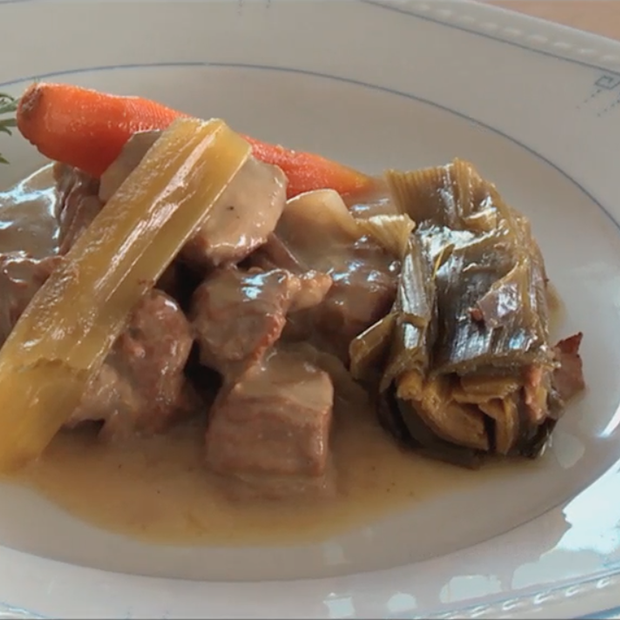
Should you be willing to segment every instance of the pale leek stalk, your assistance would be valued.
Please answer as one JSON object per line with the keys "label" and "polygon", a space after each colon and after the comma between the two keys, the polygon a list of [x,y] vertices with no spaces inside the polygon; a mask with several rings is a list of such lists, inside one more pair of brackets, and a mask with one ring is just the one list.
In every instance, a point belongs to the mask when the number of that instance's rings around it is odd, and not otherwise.
{"label": "pale leek stalk", "polygon": [[112,345],[124,327],[129,313],[139,300],[154,284],[197,226],[205,220],[211,208],[250,155],[250,145],[219,120],[180,119],[176,121],[161,136],[69,252],[61,265],[38,292],[19,320],[0,352],[0,472],[16,468],[39,456],[78,404],[88,382],[100,368]]}

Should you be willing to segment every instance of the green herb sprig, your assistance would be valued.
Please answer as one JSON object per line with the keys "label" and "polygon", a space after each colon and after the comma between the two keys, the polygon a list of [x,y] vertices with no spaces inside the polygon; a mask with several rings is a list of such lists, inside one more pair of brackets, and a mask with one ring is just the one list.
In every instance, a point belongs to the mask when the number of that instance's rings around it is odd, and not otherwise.
{"label": "green herb sprig", "polygon": [[[11,116],[17,111],[17,100],[8,94],[0,93],[0,133],[7,133],[8,135],[12,135],[11,128],[16,127],[16,120],[14,116]],[[0,163],[6,164],[9,162],[0,154]],[[2,118],[7,115],[12,115],[7,118]]]}

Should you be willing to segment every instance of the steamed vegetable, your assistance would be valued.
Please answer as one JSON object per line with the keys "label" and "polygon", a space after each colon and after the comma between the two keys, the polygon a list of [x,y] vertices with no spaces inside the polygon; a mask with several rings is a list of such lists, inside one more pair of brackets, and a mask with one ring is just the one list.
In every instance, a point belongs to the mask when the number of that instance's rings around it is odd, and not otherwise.
{"label": "steamed vegetable", "polygon": [[400,362],[398,353],[395,349],[403,348],[405,357],[409,356],[407,348],[412,342],[424,337],[421,332],[429,326],[430,312],[428,305],[428,287],[431,283],[426,265],[422,264],[418,245],[411,235],[415,225],[407,214],[399,215],[381,215],[356,220],[359,229],[375,238],[383,248],[401,261],[401,276],[399,280],[396,300],[391,312],[352,340],[349,347],[350,369],[352,376],[359,380],[372,380],[378,368],[384,369],[382,383],[391,383],[389,377],[395,372]]}
{"label": "steamed vegetable", "polygon": [[374,182],[372,178],[356,170],[318,155],[306,152],[288,149],[280,145],[272,145],[244,135],[253,148],[253,155],[261,161],[280,167],[288,178],[287,196],[290,198],[304,192],[319,189],[332,189],[344,196],[362,193],[372,187]]}
{"label": "steamed vegetable", "polygon": [[531,233],[529,222],[504,202],[493,185],[483,180],[470,163],[456,159],[451,165],[403,173],[389,170],[385,178],[398,211],[417,221],[403,264],[396,301],[390,315],[358,337],[351,346],[352,370],[358,373],[367,369],[371,359],[380,365],[381,421],[402,442],[437,458],[472,464],[481,453],[536,455],[541,451],[561,409],[558,404],[561,391],[570,396],[567,387],[561,388],[562,366],[577,365],[572,391],[583,389],[577,347],[571,346],[571,360],[560,359],[565,348],[553,348],[549,341],[546,277],[542,255]]}
{"label": "steamed vegetable", "polygon": [[405,256],[408,246],[411,233],[415,226],[414,222],[407,214],[401,215],[380,215],[372,216],[366,219],[358,219],[357,224],[362,231],[376,239],[383,248],[400,260]]}
{"label": "steamed vegetable", "polygon": [[[29,87],[21,98],[17,112],[17,125],[21,133],[45,156],[81,169],[96,177],[101,175],[120,153],[123,146],[134,132],[165,128],[175,119],[186,115],[161,104],[143,98],[118,96],[66,84],[36,83]],[[252,146],[254,156],[261,161],[279,166],[288,177],[288,197],[313,189],[331,188],[344,195],[364,191],[372,185],[372,179],[357,171],[314,154],[292,150],[244,136]]]}
{"label": "steamed vegetable", "polygon": [[435,290],[430,263],[419,242],[414,238],[410,243],[408,251],[403,261],[394,308],[396,317],[388,361],[386,365],[380,387],[384,390],[396,379],[408,371],[416,372],[420,377],[426,376],[431,360],[431,349],[434,338],[436,317],[435,308]]}
{"label": "steamed vegetable", "polygon": [[[16,126],[16,120],[11,116],[8,118],[1,118],[5,115],[10,114],[12,115],[17,109],[17,102],[9,95],[0,92],[0,133],[5,133],[11,135],[11,130],[9,129]],[[0,152],[0,163],[8,163],[6,159],[5,159]]]}
{"label": "steamed vegetable", "polygon": [[349,348],[350,364],[350,372],[353,379],[364,381],[372,381],[375,377],[377,369],[384,369],[389,354],[394,332],[394,324],[397,319],[397,312],[392,312],[370,327],[351,341]]}
{"label": "steamed vegetable", "polygon": [[250,155],[250,146],[220,120],[205,122],[192,119],[179,119],[165,132],[77,241],[25,310],[0,352],[0,472],[17,467],[40,454],[79,403],[90,380],[99,370],[112,345],[123,328],[129,313],[160,276],[196,227],[209,216],[210,209]]}
{"label": "steamed vegetable", "polygon": [[278,223],[278,231],[285,237],[295,236],[298,253],[312,255],[316,253],[318,238],[324,248],[333,244],[341,244],[346,245],[359,239],[364,233],[348,209],[342,198],[335,190],[324,189],[299,195],[287,202],[286,209]]}
{"label": "steamed vegetable", "polygon": [[136,97],[119,97],[100,92],[71,85],[60,84],[34,83],[22,94],[17,111],[17,126],[22,135],[34,145],[42,154],[51,159],[77,167],[98,178],[118,156],[132,133],[153,128],[163,129],[182,115],[173,110],[154,102]]}

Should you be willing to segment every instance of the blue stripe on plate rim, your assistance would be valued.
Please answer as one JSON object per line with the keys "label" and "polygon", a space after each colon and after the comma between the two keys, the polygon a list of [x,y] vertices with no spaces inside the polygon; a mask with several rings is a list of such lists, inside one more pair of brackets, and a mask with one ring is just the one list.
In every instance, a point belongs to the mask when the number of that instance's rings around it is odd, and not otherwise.
{"label": "blue stripe on plate rim", "polygon": [[615,608],[603,611],[595,614],[584,616],[580,620],[616,620],[620,619],[620,607],[615,607]]}
{"label": "blue stripe on plate rim", "polygon": [[[568,57],[558,53],[533,47],[527,44],[504,38],[498,35],[480,31],[434,17],[412,9],[387,3],[380,0],[353,0],[353,1],[418,19],[470,34],[524,50],[581,66],[610,72],[620,76],[620,71],[616,71],[597,64]],[[528,21],[536,23],[544,23],[557,29],[574,29],[537,18],[527,16]],[[0,4],[19,4],[46,1],[44,0],[0,0]],[[485,6],[485,10],[496,14],[509,12],[504,9],[492,6]],[[589,36],[598,36],[589,33]],[[239,0],[240,4],[245,0]],[[267,2],[271,0],[263,0]]]}
{"label": "blue stripe on plate rim", "polygon": [[[567,57],[558,53],[533,47],[525,43],[503,38],[501,36],[473,29],[416,11],[391,4],[387,4],[379,0],[358,0],[359,2],[382,9],[394,12],[463,32],[538,54],[584,67],[608,72],[620,76],[620,71],[615,71],[605,67],[589,62]],[[532,17],[519,14],[492,6],[484,6],[489,13],[518,15],[530,22],[543,23],[556,29],[568,29],[569,27]],[[0,0],[0,4],[3,1],[14,2],[35,1],[33,0]],[[588,36],[602,37],[588,33]]]}
{"label": "blue stripe on plate rim", "polygon": [[[40,75],[20,77],[1,83],[0,88],[10,87],[24,82],[93,72],[123,70],[159,68],[189,67],[193,66],[246,69],[294,73],[338,81],[411,99],[453,114],[499,135],[525,150],[554,169],[572,183],[591,200],[620,232],[620,224],[593,195],[561,168],[526,144],[483,122],[458,111],[410,93],[396,90],[360,81],[307,70],[238,63],[212,63],[201,61],[171,63],[150,63],[102,66],[64,70]],[[411,17],[508,45],[573,64],[620,75],[620,72],[612,70],[607,67],[572,58],[469,28],[398,6],[391,5],[375,0],[355,0],[360,3]],[[531,609],[536,607],[543,602],[542,597],[525,594],[523,596],[493,602],[492,607],[497,613],[501,608],[505,612],[519,607],[524,611],[523,604]],[[47,620],[47,616],[0,601],[0,620],[33,618]],[[491,612],[490,606],[474,605],[463,608],[457,612],[453,611],[439,612],[435,618],[450,618],[456,612],[460,618],[480,617],[484,608]],[[581,616],[581,620],[610,620],[620,618],[620,607],[614,607],[589,615]],[[609,585],[618,585],[613,578],[620,576],[620,566],[607,569],[605,576],[597,576],[596,582],[609,581]],[[555,591],[553,598],[571,597],[570,591],[584,581],[578,581]],[[0,5],[42,1],[38,0],[0,0]],[[413,610],[407,614],[393,616],[400,618],[416,618]],[[597,590],[605,587],[597,584]],[[530,22],[541,22],[532,18]]]}

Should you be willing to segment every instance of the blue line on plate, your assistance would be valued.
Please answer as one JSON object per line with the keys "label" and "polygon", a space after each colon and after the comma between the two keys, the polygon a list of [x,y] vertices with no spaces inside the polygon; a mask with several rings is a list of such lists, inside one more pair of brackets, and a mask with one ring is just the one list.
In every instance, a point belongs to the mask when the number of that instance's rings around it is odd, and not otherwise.
{"label": "blue line on plate", "polygon": [[475,30],[410,10],[388,4],[375,0],[358,0],[359,2],[376,8],[398,13],[404,15],[443,26],[455,30],[467,33],[542,55],[581,66],[620,75],[619,73],[602,66],[572,58],[566,57],[550,51],[543,50],[515,41],[503,38],[499,36]]}
{"label": "blue line on plate", "polygon": [[70,69],[16,78],[0,83],[0,88],[12,87],[25,82],[88,73],[141,69],[181,68],[192,67],[243,69],[262,71],[270,71],[315,77],[353,85],[409,99],[452,114],[486,129],[502,137],[523,149],[548,165],[568,180],[584,194],[603,212],[620,232],[620,224],[598,200],[582,185],[556,164],[526,144],[498,129],[464,113],[433,101],[410,93],[354,79],[309,70],[265,65],[256,65],[245,63],[228,63],[197,61],[175,62],[133,63],[127,64],[107,65]]}
{"label": "blue line on plate", "polygon": [[[21,77],[0,83],[0,88],[4,88],[16,86],[25,82],[88,73],[97,73],[107,71],[117,71],[141,69],[184,68],[193,67],[216,68],[243,69],[262,71],[271,71],[309,76],[353,85],[406,98],[455,115],[492,132],[502,137],[523,149],[552,168],[575,186],[596,205],[620,232],[620,225],[601,203],[582,185],[556,164],[532,148],[500,130],[459,111],[416,95],[402,91],[353,79],[308,70],[241,63],[211,63],[203,61],[185,61],[183,62],[153,63],[139,63],[78,68],[52,72],[36,75]],[[24,613],[43,619],[47,617],[24,609]],[[21,1],[37,1],[35,0],[7,0],[10,2]],[[584,616],[584,620],[601,616]],[[371,4],[376,4],[368,0],[357,0]],[[0,4],[7,1],[0,0]],[[379,4],[377,6],[389,8]]]}
{"label": "blue line on plate", "polygon": [[592,614],[583,616],[578,620],[614,620],[620,618],[620,607],[616,607],[608,609]]}
{"label": "blue line on plate", "polygon": [[[529,45],[488,33],[477,31],[458,24],[456,24],[403,8],[382,2],[378,0],[355,0],[356,2],[380,9],[397,13],[446,27],[455,30],[467,33],[534,53],[577,65],[583,67],[595,69],[620,75],[620,72],[592,63],[564,56],[560,54],[529,46]],[[0,5],[5,4],[17,4],[35,2],[44,0],[0,0]],[[271,0],[266,0],[268,9],[271,5]],[[501,9],[495,9],[502,12]]]}

